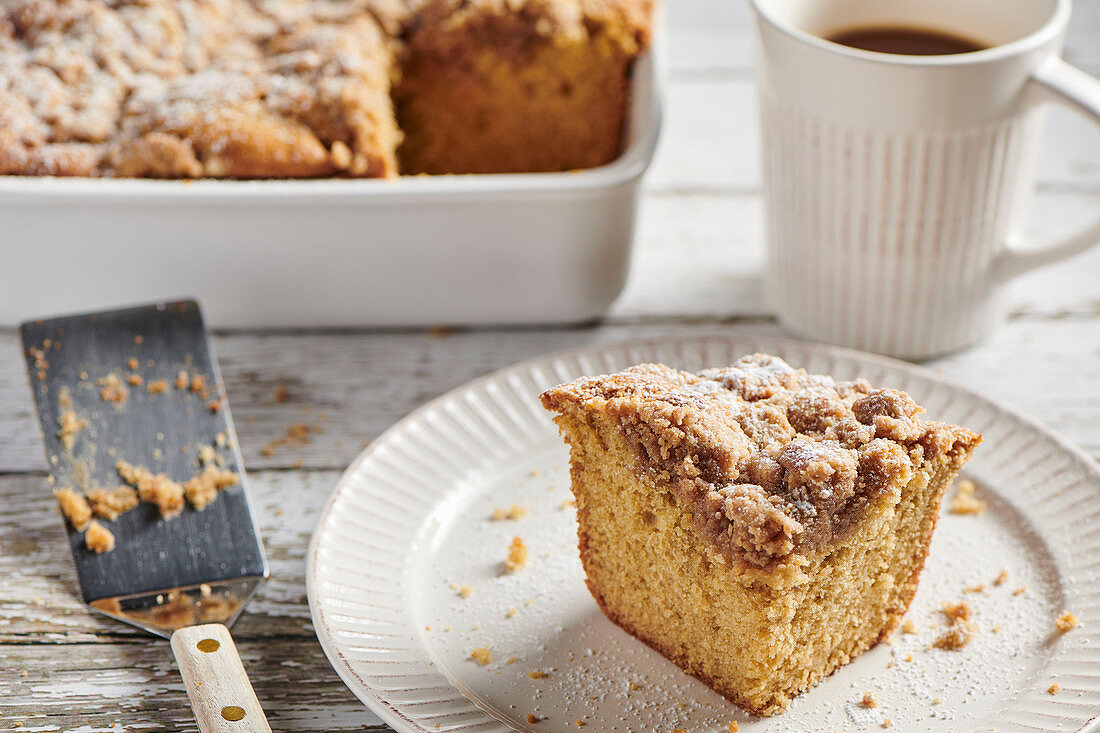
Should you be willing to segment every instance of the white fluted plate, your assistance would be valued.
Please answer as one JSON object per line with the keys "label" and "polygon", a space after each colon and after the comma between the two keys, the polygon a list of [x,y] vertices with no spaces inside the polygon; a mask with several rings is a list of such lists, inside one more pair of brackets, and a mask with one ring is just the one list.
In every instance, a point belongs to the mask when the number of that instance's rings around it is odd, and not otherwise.
{"label": "white fluted plate", "polygon": [[[1093,731],[1100,711],[1100,465],[1046,427],[926,370],[862,353],[788,341],[708,338],[598,346],[520,364],[459,388],[413,413],[371,444],[343,475],[314,532],[307,567],[309,603],[318,638],[336,671],[359,698],[397,731],[576,731],[578,720],[594,731],[726,730],[731,720],[744,732],[863,730],[890,722],[894,731]],[[967,470],[990,504],[984,515],[944,515],[909,615],[917,632],[897,634],[795,701],[784,715],[766,720],[748,716],[604,619],[586,590],[576,549],[575,513],[568,503],[567,451],[536,395],[563,381],[653,361],[692,370],[725,365],[754,350],[778,354],[797,367],[907,390],[933,417],[981,431],[985,437]],[[941,604],[967,600],[981,632],[960,652],[929,648],[945,627]],[[501,571],[512,538],[521,537],[531,552],[527,565],[512,575]],[[1055,620],[1064,608],[1076,613],[1083,625],[1064,635],[1055,634]],[[492,510],[514,504],[530,509],[520,520],[491,521]],[[470,659],[472,649],[489,648],[493,660],[484,666]],[[876,697],[873,709],[858,704],[866,692]],[[1008,581],[993,584],[1003,570]]]}

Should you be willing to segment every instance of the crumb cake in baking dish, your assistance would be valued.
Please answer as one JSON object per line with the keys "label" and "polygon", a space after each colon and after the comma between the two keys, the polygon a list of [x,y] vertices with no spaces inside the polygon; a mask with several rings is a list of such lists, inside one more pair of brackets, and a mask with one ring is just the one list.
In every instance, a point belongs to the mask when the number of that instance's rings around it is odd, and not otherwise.
{"label": "crumb cake in baking dish", "polygon": [[200,178],[390,177],[400,174],[558,171],[597,166],[612,161],[621,150],[633,62],[648,47],[654,0],[4,0],[0,5],[0,175],[29,175]]}
{"label": "crumb cake in baking dish", "polygon": [[577,502],[580,553],[591,593],[608,618],[744,709],[763,716],[779,713],[798,695],[885,637],[897,625],[913,597],[936,522],[942,493],[981,439],[965,428],[921,419],[922,410],[905,392],[875,388],[864,381],[839,382],[794,369],[777,357],[754,354],[729,367],[691,373],[649,363],[613,375],[578,379],[541,395],[570,447],[572,487]]}

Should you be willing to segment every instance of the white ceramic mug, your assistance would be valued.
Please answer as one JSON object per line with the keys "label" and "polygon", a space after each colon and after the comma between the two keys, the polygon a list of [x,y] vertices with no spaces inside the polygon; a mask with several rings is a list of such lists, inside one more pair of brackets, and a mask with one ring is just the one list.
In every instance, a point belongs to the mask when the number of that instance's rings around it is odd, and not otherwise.
{"label": "white ceramic mug", "polygon": [[[1100,240],[1100,223],[1060,241],[1030,242],[1021,240],[1022,213],[1033,186],[1032,160],[1037,136],[1036,108],[1047,102],[1064,103],[1100,123],[1100,82],[1059,59],[1070,12],[1070,0],[752,0],[758,34],[758,77],[763,139],[768,248],[766,284],[771,304],[786,327],[811,338],[915,360],[956,349],[982,338],[999,315],[998,292],[1008,278],[1077,253]],[[895,26],[935,29],[987,44],[986,50],[956,55],[914,56],[867,52],[822,39],[844,29]]]}

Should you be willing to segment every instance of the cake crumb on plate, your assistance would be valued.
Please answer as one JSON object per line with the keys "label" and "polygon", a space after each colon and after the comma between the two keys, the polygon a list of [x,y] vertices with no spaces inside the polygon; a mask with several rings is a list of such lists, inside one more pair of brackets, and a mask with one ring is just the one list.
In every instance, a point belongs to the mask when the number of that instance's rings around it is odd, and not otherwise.
{"label": "cake crumb on plate", "polygon": [[977,487],[971,480],[961,479],[957,485],[956,491],[950,503],[950,512],[954,514],[975,515],[984,513],[987,508],[987,502],[976,497]]}
{"label": "cake crumb on plate", "polygon": [[506,572],[510,573],[514,573],[526,564],[529,556],[529,552],[527,547],[521,538],[517,536],[513,538],[508,550],[508,554],[504,564]]}
{"label": "cake crumb on plate", "polygon": [[1059,634],[1063,634],[1075,628],[1079,625],[1079,619],[1074,613],[1067,611],[1063,611],[1058,617],[1055,622],[1056,628]]}
{"label": "cake crumb on plate", "polygon": [[474,649],[470,653],[470,658],[482,666],[486,666],[492,662],[492,655],[491,648],[487,646]]}

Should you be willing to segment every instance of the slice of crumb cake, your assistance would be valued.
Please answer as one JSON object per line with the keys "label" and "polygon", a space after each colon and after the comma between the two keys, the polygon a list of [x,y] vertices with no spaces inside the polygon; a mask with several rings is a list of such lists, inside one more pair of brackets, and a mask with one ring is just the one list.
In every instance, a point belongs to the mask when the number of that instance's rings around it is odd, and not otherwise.
{"label": "slice of crumb cake", "polygon": [[922,409],[905,392],[874,388],[865,381],[842,382],[796,370],[777,357],[754,354],[729,367],[694,374],[659,365],[640,365],[614,375],[580,379],[545,392],[541,397],[570,446],[572,486],[577,502],[580,553],[591,593],[607,617],[746,710],[765,716],[783,711],[792,699],[886,636],[897,625],[913,597],[946,487],[982,438],[964,428],[919,419]]}

